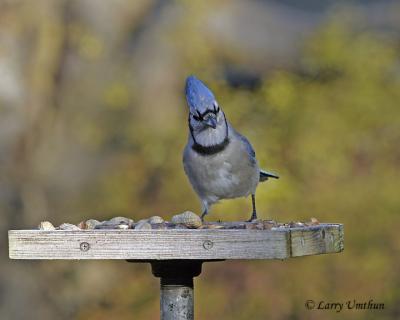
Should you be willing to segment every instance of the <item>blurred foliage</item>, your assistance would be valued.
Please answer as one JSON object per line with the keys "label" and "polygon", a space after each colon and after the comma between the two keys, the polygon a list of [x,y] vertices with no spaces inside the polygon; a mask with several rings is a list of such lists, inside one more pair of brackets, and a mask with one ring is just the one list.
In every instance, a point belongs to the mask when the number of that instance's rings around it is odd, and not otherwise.
{"label": "blurred foliage", "polygon": [[[23,44],[16,56],[7,54],[7,46],[2,46],[1,57],[19,66],[24,90],[14,104],[0,99],[3,131],[10,135],[2,145],[1,167],[3,179],[0,186],[2,216],[0,223],[2,229],[31,227],[46,219],[58,224],[92,218],[100,220],[122,215],[138,219],[154,215],[170,218],[172,214],[186,210],[199,212],[200,205],[183,172],[181,156],[187,137],[187,110],[183,96],[184,78],[192,72],[211,87],[231,123],[253,143],[261,166],[280,174],[281,179],[260,185],[256,193],[260,217],[286,221],[299,221],[317,217],[320,221],[345,223],[345,251],[340,254],[282,261],[209,263],[196,281],[196,317],[201,319],[397,319],[400,315],[400,278],[398,274],[400,238],[395,227],[399,223],[400,139],[400,85],[398,36],[366,27],[362,12],[348,9],[334,11],[305,42],[296,68],[261,69],[255,86],[233,86],[226,76],[226,70],[243,60],[239,52],[220,45],[214,34],[203,30],[212,12],[203,1],[178,1],[175,9],[164,10],[162,2],[150,4],[118,1],[115,6],[80,5],[76,2],[43,2],[35,7],[29,2],[3,4],[2,18],[8,35]],[[4,253],[1,262],[5,270],[1,280],[8,293],[0,296],[0,312],[10,319],[158,319],[158,280],[152,277],[148,267],[120,262],[9,262]],[[310,312],[303,307],[306,299],[336,302],[351,300],[385,302],[385,311]],[[214,206],[208,219],[244,220],[250,212],[250,199],[236,199]],[[213,10],[222,10],[227,3],[220,1]],[[94,16],[84,16],[94,8],[98,10]],[[107,25],[104,14],[114,22]]]}

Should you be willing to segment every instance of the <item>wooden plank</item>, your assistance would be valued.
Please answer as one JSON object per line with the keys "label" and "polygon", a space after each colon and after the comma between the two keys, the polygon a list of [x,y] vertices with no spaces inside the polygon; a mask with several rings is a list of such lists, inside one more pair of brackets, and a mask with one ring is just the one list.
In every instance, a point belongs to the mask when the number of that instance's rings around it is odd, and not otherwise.
{"label": "wooden plank", "polygon": [[339,224],[322,224],[320,225],[304,228],[293,228],[290,230],[291,244],[291,255],[292,257],[330,253],[341,252],[344,248],[344,238],[343,225]]}
{"label": "wooden plank", "polygon": [[339,252],[343,250],[343,225],[337,224],[321,224],[317,226],[289,228],[274,228],[270,230],[229,230],[223,229],[181,230],[56,230],[51,231],[37,230],[9,230],[9,255],[11,259],[121,259],[144,260],[193,259],[282,259],[300,256]]}
{"label": "wooden plank", "polygon": [[9,230],[9,255],[11,259],[120,259],[149,260],[154,259],[158,260],[173,259],[284,259],[290,257],[289,234],[287,230],[276,231],[252,230],[220,230],[90,230],[74,231],[56,230],[52,231],[32,230]]}

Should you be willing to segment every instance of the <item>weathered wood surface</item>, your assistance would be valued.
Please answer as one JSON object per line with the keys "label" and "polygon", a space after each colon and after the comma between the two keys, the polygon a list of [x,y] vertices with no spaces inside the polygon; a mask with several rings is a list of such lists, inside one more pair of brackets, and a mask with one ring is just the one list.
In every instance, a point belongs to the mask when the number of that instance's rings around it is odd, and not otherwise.
{"label": "weathered wood surface", "polygon": [[300,256],[339,252],[343,250],[343,225],[337,224],[322,224],[315,226],[296,228],[274,228],[270,230],[228,230],[224,229],[204,230],[56,230],[52,231],[36,230],[10,230],[8,234],[9,238],[9,255],[11,259],[121,259],[144,260],[193,259],[283,259]]}
{"label": "weathered wood surface", "polygon": [[293,228],[290,230],[291,240],[291,256],[293,257],[322,254],[326,253],[339,252],[343,251],[344,247],[344,232],[343,225],[337,225],[334,227],[322,228],[318,226],[305,228]]}

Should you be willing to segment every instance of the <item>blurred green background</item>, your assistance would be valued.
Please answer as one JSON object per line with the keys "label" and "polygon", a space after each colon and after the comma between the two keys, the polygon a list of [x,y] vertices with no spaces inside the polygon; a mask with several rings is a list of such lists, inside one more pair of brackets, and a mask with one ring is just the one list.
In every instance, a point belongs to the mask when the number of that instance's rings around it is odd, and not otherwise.
{"label": "blurred green background", "polygon": [[[118,261],[9,261],[7,250],[7,229],[35,228],[41,220],[49,220],[57,225],[92,218],[100,220],[122,215],[136,219],[157,215],[167,218],[185,210],[200,211],[200,205],[185,176],[181,162],[183,148],[187,139],[187,109],[183,92],[186,75],[195,74],[212,88],[231,123],[252,142],[262,167],[280,174],[282,179],[259,185],[257,196],[259,216],[280,221],[303,221],[315,216],[319,221],[345,223],[345,251],[340,254],[299,258],[286,261],[243,261],[206,264],[200,277],[195,279],[197,319],[400,319],[400,235],[396,228],[400,223],[400,4],[394,1],[184,1],[139,0],[133,1],[11,1],[0,1],[0,211],[1,248],[0,265],[0,319],[159,319],[159,280],[151,276],[149,266]],[[386,310],[309,311],[303,306],[307,299],[339,303],[349,300],[384,302]],[[247,220],[251,208],[249,199],[238,199],[215,205],[208,219]]]}

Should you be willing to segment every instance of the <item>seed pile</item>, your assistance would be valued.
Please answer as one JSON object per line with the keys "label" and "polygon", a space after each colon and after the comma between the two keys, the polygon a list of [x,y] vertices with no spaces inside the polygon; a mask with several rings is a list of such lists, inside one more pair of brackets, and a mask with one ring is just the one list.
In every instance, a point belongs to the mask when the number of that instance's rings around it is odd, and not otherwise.
{"label": "seed pile", "polygon": [[257,220],[249,222],[202,222],[200,217],[196,214],[189,211],[184,212],[173,216],[170,221],[165,221],[161,216],[153,216],[149,218],[140,220],[136,222],[133,219],[125,217],[115,217],[109,220],[101,221],[91,219],[81,222],[77,225],[69,223],[64,223],[57,227],[48,221],[44,221],[39,224],[38,229],[43,230],[83,230],[106,229],[118,229],[122,230],[127,229],[141,230],[186,229],[243,229],[266,230],[274,228],[298,228],[319,225],[319,221],[315,218],[311,218],[309,222],[299,222],[279,223],[273,220]]}

